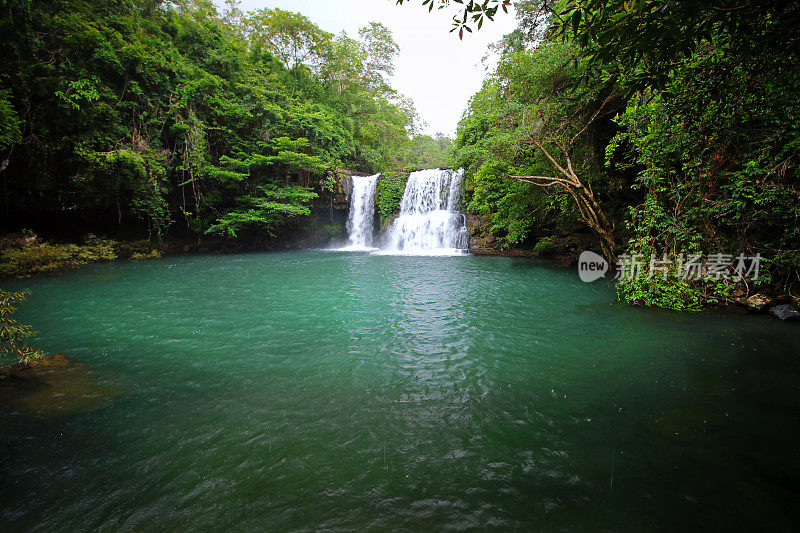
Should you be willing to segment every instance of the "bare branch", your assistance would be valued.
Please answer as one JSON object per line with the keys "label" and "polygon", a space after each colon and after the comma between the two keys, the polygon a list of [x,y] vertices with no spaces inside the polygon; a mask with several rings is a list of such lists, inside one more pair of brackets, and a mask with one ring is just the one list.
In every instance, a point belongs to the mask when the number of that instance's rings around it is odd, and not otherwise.
{"label": "bare branch", "polygon": [[544,147],[540,141],[536,139],[529,135],[532,142],[536,145],[559,172],[571,179],[570,181],[572,182],[573,176],[558,163],[552,156]]}
{"label": "bare branch", "polygon": [[[518,176],[512,175],[511,178],[519,181],[533,184],[539,186],[543,186],[545,187],[560,184],[566,186],[571,186],[573,185],[571,181],[562,178],[541,176]],[[542,184],[541,181],[547,182]]]}
{"label": "bare branch", "polygon": [[600,106],[591,117],[584,127],[576,133],[570,141],[569,145],[570,150],[576,141],[600,115],[607,104],[615,94],[613,90],[605,99]]}

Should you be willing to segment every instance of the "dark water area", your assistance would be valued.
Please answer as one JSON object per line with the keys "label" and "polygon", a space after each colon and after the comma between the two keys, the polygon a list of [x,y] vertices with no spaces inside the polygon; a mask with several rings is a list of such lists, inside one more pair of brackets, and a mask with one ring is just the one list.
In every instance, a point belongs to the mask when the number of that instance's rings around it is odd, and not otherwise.
{"label": "dark water area", "polygon": [[614,302],[613,289],[601,283],[583,284],[574,271],[552,269],[530,260],[489,257],[406,257],[324,252],[291,252],[221,256],[178,257],[146,263],[122,262],[93,265],[56,277],[2,283],[5,290],[27,287],[34,291],[17,316],[41,332],[34,344],[51,353],[65,353],[81,364],[50,368],[38,382],[0,382],[0,530],[432,530],[490,528],[554,531],[793,530],[800,514],[800,327],[761,316],[681,313],[637,308]]}

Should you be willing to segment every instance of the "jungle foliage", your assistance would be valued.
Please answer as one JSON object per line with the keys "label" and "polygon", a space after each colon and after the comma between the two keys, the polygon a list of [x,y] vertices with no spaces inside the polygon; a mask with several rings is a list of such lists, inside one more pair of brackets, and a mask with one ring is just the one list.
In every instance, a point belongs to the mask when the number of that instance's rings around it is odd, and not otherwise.
{"label": "jungle foliage", "polygon": [[123,225],[143,227],[159,243],[169,228],[191,235],[215,234],[228,238],[273,239],[297,225],[332,188],[335,167],[374,173],[442,158],[442,139],[415,135],[417,119],[413,105],[389,85],[398,48],[386,26],[372,22],[355,37],[328,34],[302,15],[277,9],[262,9],[246,14],[232,0],[220,11],[211,0],[61,0],[50,2],[7,0],[0,11],[0,155],[6,229],[12,231],[19,216],[40,235],[44,226],[79,222],[98,234]]}
{"label": "jungle foliage", "polygon": [[[757,282],[737,285],[712,276],[688,281],[675,269],[664,277],[630,279],[619,285],[621,296],[629,301],[672,308],[696,309],[706,303],[729,299],[735,290],[766,286],[783,293],[796,293],[800,287],[800,225],[798,160],[800,156],[800,45],[800,7],[795,3],[731,0],[719,2],[650,0],[563,0],[555,2],[523,0],[516,3],[519,28],[495,47],[501,54],[498,65],[472,100],[459,126],[455,160],[467,169],[468,210],[491,218],[493,231],[505,246],[576,231],[576,222],[597,235],[598,249],[613,244],[613,254],[673,260],[696,253],[763,257]],[[592,217],[601,212],[614,239],[605,242]]]}
{"label": "jungle foliage", "polygon": [[[25,341],[36,334],[30,326],[20,323],[12,316],[20,305],[29,295],[30,291],[7,292],[0,289],[0,369],[12,366],[19,363],[29,363],[46,355],[42,351],[29,345]],[[0,373],[0,379],[4,375]]]}
{"label": "jungle foliage", "polygon": [[0,264],[0,277],[26,278],[41,274],[53,273],[76,268],[89,263],[111,261],[118,259],[146,260],[159,258],[163,255],[156,243],[147,240],[133,241],[118,241],[87,234],[80,243],[56,243],[41,241],[34,235],[22,239],[5,237],[1,243]]}

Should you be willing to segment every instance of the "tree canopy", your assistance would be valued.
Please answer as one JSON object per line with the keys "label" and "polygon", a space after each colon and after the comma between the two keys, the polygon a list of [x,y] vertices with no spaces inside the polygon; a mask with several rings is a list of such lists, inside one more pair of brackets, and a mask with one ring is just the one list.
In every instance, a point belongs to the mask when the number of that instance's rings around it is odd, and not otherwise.
{"label": "tree canopy", "polygon": [[[543,243],[578,230],[577,221],[593,231],[606,255],[611,244],[615,254],[651,260],[669,258],[677,265],[681,258],[698,254],[717,254],[721,257],[761,256],[762,270],[754,285],[792,293],[800,284],[800,231],[797,206],[800,195],[798,180],[800,95],[796,92],[800,74],[796,28],[800,11],[796,4],[767,1],[700,2],[563,0],[556,2],[528,0],[516,2],[519,27],[495,48],[501,53],[499,64],[472,101],[458,129],[456,161],[467,168],[468,209],[491,219],[487,229],[507,247],[528,241]],[[619,286],[626,300],[686,309],[731,298],[737,291],[755,288],[708,275],[688,282],[677,269],[664,276],[624,280]],[[595,227],[604,217],[608,222],[602,232]]]}
{"label": "tree canopy", "polygon": [[[458,12],[453,17],[453,26],[450,31],[453,32],[458,32],[459,38],[463,38],[466,32],[471,34],[473,25],[480,29],[486,20],[493,21],[500,10],[506,14],[513,1],[508,0],[452,0],[452,3],[457,4],[461,6]],[[430,12],[436,7],[441,10],[451,5],[451,0],[422,0],[422,5],[427,7]],[[401,5],[408,0],[395,0],[397,5]]]}
{"label": "tree canopy", "polygon": [[210,233],[229,237],[274,238],[298,223],[331,190],[336,167],[371,173],[415,164],[416,111],[390,84],[398,48],[386,26],[371,22],[355,37],[327,34],[302,14],[269,8],[243,14],[235,0],[228,0],[221,12],[210,0],[150,1],[137,0],[37,2],[9,0],[0,14],[2,32],[0,76],[0,173],[4,186],[4,217],[7,228],[123,228],[144,224],[152,237],[160,239],[168,228],[200,236]]}

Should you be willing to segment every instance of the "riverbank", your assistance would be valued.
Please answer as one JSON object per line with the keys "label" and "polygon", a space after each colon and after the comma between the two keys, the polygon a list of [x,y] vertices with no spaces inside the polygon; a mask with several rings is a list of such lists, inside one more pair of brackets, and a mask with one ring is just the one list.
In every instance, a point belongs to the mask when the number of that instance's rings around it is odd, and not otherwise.
{"label": "riverbank", "polygon": [[0,279],[21,279],[54,274],[78,268],[87,264],[120,260],[144,261],[185,254],[230,254],[243,252],[321,248],[346,238],[344,221],[331,215],[329,220],[324,220],[320,217],[313,217],[308,225],[289,232],[279,238],[260,238],[233,240],[219,237],[198,235],[168,236],[158,242],[153,239],[112,238],[90,234],[79,240],[67,241],[52,240],[46,236],[41,236],[31,232],[5,234],[0,237]]}
{"label": "riverbank", "polygon": [[[55,243],[40,239],[37,235],[29,233],[8,234],[0,237],[0,250],[3,260],[0,264],[0,279],[22,279],[59,273],[93,263],[120,260],[144,261],[185,254],[230,254],[250,252],[325,248],[344,238],[344,225],[330,225],[323,227],[312,224],[308,228],[289,234],[280,241],[235,241],[219,238],[168,238],[159,244],[145,239],[121,241],[89,235],[80,243]],[[581,251],[593,249],[595,244],[591,235],[581,233],[570,235],[544,237],[533,247],[502,247],[497,239],[479,230],[472,215],[467,217],[470,227],[470,253],[477,256],[513,257],[535,259],[563,269],[576,269]],[[702,309],[722,309],[741,310],[753,314],[767,313],[783,321],[800,321],[800,299],[771,289],[751,291],[745,283],[738,288],[731,290],[728,298],[705,301]]]}
{"label": "riverbank", "polygon": [[[560,268],[577,270],[579,257],[582,252],[587,250],[599,252],[596,240],[590,233],[579,233],[560,235],[543,236],[531,247],[504,247],[499,239],[492,235],[486,218],[474,215],[467,215],[467,221],[470,234],[470,251],[473,255],[515,257],[538,259]],[[769,287],[754,290],[746,283],[741,282],[733,285],[721,294],[715,294],[704,297],[700,310],[731,310],[757,314],[768,314],[783,321],[800,322],[800,298],[782,292]],[[643,302],[634,301],[629,303],[645,306]],[[601,279],[609,279],[613,276],[613,272]]]}

